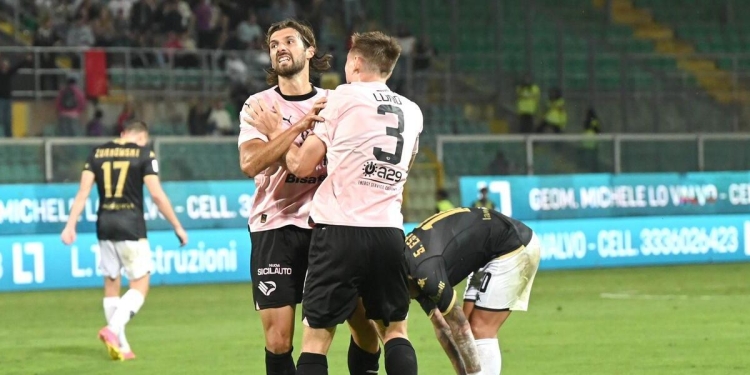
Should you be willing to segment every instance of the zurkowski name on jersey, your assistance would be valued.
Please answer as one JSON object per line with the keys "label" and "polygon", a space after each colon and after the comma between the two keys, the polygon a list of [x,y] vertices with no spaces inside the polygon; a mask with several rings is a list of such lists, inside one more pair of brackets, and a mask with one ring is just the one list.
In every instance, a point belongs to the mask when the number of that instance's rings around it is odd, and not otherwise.
{"label": "zurkowski name on jersey", "polygon": [[99,199],[99,203],[97,223],[97,235],[100,240],[110,240],[114,241],[137,240],[146,238],[146,228],[143,211],[143,192],[145,175],[158,175],[158,164],[154,152],[147,148],[119,140],[114,140],[93,149],[84,166],[84,170],[94,173]]}

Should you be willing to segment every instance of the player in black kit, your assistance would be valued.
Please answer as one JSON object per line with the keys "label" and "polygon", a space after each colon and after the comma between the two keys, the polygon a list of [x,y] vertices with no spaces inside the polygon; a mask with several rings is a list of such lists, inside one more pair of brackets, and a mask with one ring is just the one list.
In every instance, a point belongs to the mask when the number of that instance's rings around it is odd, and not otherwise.
{"label": "player in black kit", "polygon": [[[435,333],[452,362],[457,373],[469,373],[500,374],[501,360],[497,332],[512,311],[523,311],[527,309],[532,284],[540,262],[540,243],[530,228],[518,221],[487,208],[457,208],[431,216],[406,237],[405,256],[409,265],[411,293],[429,316],[435,328]],[[463,310],[456,302],[457,296],[452,287],[468,277]]]}
{"label": "player in black kit", "polygon": [[[143,208],[143,185],[147,186],[154,202],[173,227],[181,245],[185,245],[189,239],[176,216],[158,178],[158,163],[153,152],[146,147],[148,140],[148,127],[143,121],[134,121],[125,126],[120,138],[97,147],[90,154],[84,166],[78,193],[72,206],[68,222],[61,235],[62,241],[68,246],[76,240],[76,224],[95,182],[99,198],[97,225],[97,236],[99,241],[100,261],[99,267],[104,277],[104,298],[103,305],[108,325],[100,330],[99,336],[106,346],[113,360],[127,360],[136,358],[127,342],[124,332],[125,325],[140,310],[149,288],[149,280],[153,267],[151,252],[147,239]],[[123,268],[130,282],[130,289],[120,298],[120,275]]]}

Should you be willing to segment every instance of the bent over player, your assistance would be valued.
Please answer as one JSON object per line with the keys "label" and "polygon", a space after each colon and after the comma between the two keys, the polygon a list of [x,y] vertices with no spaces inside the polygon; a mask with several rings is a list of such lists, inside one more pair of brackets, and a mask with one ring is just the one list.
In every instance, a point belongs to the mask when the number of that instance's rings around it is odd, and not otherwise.
{"label": "bent over player", "polygon": [[[73,203],[68,221],[61,235],[62,240],[67,246],[76,241],[76,225],[94,183],[96,183],[99,199],[96,228],[100,252],[100,269],[104,277],[104,295],[103,306],[108,325],[100,330],[99,335],[113,360],[126,360],[136,358],[125,337],[125,326],[140,309],[148,292],[150,275],[153,270],[152,254],[147,239],[143,208],[143,185],[147,187],[152,199],[166,219],[173,227],[181,245],[187,244],[188,236],[176,216],[158,178],[158,165],[154,153],[147,148],[148,138],[148,127],[143,121],[135,121],[126,125],[120,138],[97,147],[92,151],[85,164],[78,192]],[[123,269],[130,282],[130,288],[120,299],[121,275]]]}
{"label": "bent over player", "polygon": [[[310,132],[293,132],[293,124],[307,129],[316,118],[315,113],[324,107],[328,91],[314,87],[310,82],[310,71],[319,72],[329,69],[330,55],[316,55],[316,42],[312,29],[296,21],[286,20],[274,24],[269,28],[266,39],[273,67],[268,71],[267,82],[274,86],[249,98],[241,115],[241,128],[238,143],[240,150],[240,167],[247,176],[255,178],[256,190],[249,223],[252,250],[251,257],[251,270],[255,308],[259,311],[265,335],[265,359],[267,375],[294,375],[296,370],[292,355],[296,305],[301,302],[305,277],[308,265],[308,253],[312,232],[308,219],[314,194],[327,175],[325,163],[319,159],[307,175],[290,173],[282,157],[291,143],[301,144]],[[380,351],[377,334],[361,310],[348,321],[353,331],[349,351],[349,367],[351,375],[362,375],[378,372]],[[272,121],[278,130],[268,136],[249,125],[262,120]]]}
{"label": "bent over player", "polygon": [[[433,323],[436,335],[452,362],[457,373],[462,373],[464,365],[466,373],[479,373],[481,364],[481,374],[499,375],[501,367],[501,356],[497,332],[512,311],[526,311],[532,286],[540,261],[540,243],[529,227],[518,221],[486,208],[457,208],[434,215],[423,222],[406,237],[405,257],[408,259],[412,297],[416,298]],[[457,296],[453,287],[469,277],[465,294],[463,312],[456,302]],[[476,344],[476,350],[472,344],[472,338]]]}

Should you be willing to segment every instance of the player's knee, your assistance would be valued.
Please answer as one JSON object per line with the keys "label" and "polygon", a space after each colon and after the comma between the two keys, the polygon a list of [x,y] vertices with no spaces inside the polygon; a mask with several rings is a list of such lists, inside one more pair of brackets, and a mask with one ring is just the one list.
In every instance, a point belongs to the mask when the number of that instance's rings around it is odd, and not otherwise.
{"label": "player's knee", "polygon": [[266,338],[266,347],[268,351],[274,354],[281,354],[289,352],[292,348],[292,334],[291,330],[287,329],[279,329],[272,327],[266,331],[265,340]]}
{"label": "player's knee", "polygon": [[391,322],[388,326],[383,328],[383,342],[385,343],[393,339],[398,338],[408,339],[407,330],[407,325],[405,320],[400,322]]}
{"label": "player's knee", "polygon": [[475,339],[482,339],[493,338],[497,336],[497,331],[493,331],[489,326],[482,324],[475,325],[473,323],[470,328]]}
{"label": "player's knee", "polygon": [[472,331],[476,339],[493,338],[497,338],[497,333],[503,324],[511,314],[510,310],[491,311],[481,310],[475,310],[470,317],[469,322],[472,328]]}

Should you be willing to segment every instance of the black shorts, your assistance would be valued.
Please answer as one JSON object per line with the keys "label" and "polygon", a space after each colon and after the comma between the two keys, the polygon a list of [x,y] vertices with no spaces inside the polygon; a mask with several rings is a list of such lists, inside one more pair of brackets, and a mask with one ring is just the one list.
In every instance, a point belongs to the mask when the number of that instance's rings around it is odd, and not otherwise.
{"label": "black shorts", "polygon": [[352,315],[356,308],[358,296],[362,298],[368,320],[382,320],[385,325],[393,321],[405,320],[409,309],[410,299],[407,282],[408,268],[404,255],[404,235],[402,230],[394,228],[375,228],[322,225],[317,225],[314,229],[310,248],[308,273],[305,285],[303,305],[303,316],[311,328],[330,328],[342,323]]}
{"label": "black shorts", "polygon": [[312,230],[299,228],[294,226],[286,226],[278,229],[250,233],[251,241],[251,276],[253,284],[253,294],[256,310],[296,305],[301,302],[305,277],[307,270],[309,249]]}

